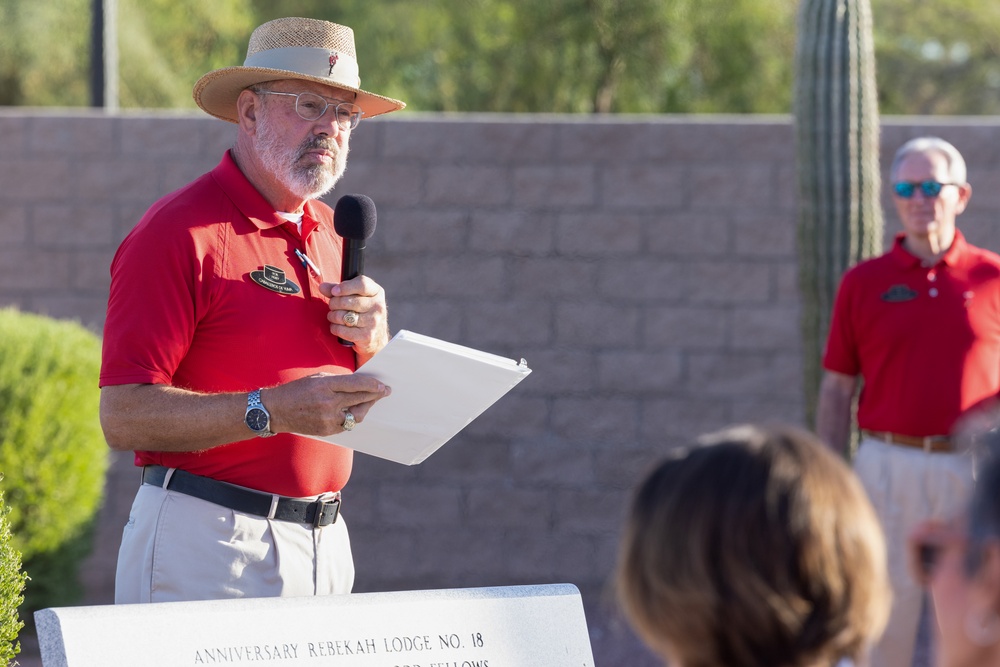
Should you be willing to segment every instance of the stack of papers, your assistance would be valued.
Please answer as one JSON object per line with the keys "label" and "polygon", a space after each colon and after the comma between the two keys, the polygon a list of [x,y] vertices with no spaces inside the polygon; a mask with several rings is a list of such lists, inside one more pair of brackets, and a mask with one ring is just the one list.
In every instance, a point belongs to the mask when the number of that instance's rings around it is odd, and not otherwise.
{"label": "stack of papers", "polygon": [[376,402],[364,419],[354,430],[319,439],[371,455],[408,465],[421,463],[532,372],[524,360],[516,361],[401,329],[385,347],[359,369],[355,374],[375,377],[392,389],[391,395]]}

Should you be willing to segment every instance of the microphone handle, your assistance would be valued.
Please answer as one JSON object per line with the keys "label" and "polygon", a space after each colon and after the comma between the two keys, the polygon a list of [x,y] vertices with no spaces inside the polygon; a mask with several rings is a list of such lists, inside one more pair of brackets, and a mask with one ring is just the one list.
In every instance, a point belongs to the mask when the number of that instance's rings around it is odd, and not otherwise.
{"label": "microphone handle", "polygon": [[341,282],[349,280],[363,274],[364,270],[364,251],[366,247],[366,239],[344,239],[343,244],[343,254],[341,278]]}
{"label": "microphone handle", "polygon": [[[341,282],[349,280],[363,274],[364,270],[364,252],[366,245],[366,239],[344,239],[343,244],[343,252],[341,278]],[[352,347],[353,343],[342,338],[338,337],[340,344],[346,347]]]}

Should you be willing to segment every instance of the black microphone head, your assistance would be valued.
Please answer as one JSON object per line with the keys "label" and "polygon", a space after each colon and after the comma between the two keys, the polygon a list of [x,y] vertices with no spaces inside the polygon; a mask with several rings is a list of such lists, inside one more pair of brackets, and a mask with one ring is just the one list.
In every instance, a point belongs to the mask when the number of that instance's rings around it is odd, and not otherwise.
{"label": "black microphone head", "polygon": [[334,212],[334,225],[336,233],[343,238],[347,239],[360,240],[368,239],[374,232],[377,220],[376,208],[371,198],[361,194],[349,194],[343,196],[337,201]]}

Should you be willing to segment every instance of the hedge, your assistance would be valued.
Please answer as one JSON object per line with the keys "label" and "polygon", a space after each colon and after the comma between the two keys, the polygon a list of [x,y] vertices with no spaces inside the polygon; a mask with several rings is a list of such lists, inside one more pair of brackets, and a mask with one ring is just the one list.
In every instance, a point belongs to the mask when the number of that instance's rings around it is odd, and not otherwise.
{"label": "hedge", "polygon": [[22,603],[26,576],[22,569],[21,555],[13,545],[8,517],[9,509],[6,505],[2,493],[0,493],[0,665],[8,665],[20,651],[20,645],[17,639],[19,631],[24,625],[18,613],[18,607]]}
{"label": "hedge", "polygon": [[100,338],[77,323],[30,314],[9,308],[0,310],[0,472],[4,477],[0,486],[10,510],[9,518],[15,546],[22,554],[24,568],[30,578],[25,589],[25,606],[28,613],[43,607],[71,605],[79,600],[82,590],[78,575],[81,562],[89,554],[96,516],[101,501],[108,456],[99,421],[99,399],[98,378],[101,350]]}

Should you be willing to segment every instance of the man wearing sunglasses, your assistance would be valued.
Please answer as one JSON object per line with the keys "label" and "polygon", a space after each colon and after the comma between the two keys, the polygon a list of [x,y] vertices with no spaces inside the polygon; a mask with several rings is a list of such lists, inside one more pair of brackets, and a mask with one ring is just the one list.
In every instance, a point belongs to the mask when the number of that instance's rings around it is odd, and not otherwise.
{"label": "man wearing sunglasses", "polygon": [[939,138],[923,137],[909,141],[898,150],[890,170],[893,198],[902,228],[889,252],[846,271],[837,294],[823,363],[825,368],[817,411],[817,433],[838,452],[847,452],[854,392],[861,382],[856,418],[862,437],[853,465],[870,496],[886,533],[894,600],[889,625],[871,659],[874,667],[910,667],[924,596],[908,572],[906,545],[911,530],[927,519],[951,517],[962,506],[972,487],[971,458],[955,450],[952,436],[959,419],[1000,392],[1000,256],[969,244],[956,226],[956,218],[966,209],[972,190],[966,179],[965,161],[953,145]]}
{"label": "man wearing sunglasses", "polygon": [[194,99],[205,112],[235,125],[235,142],[213,170],[154,204],[121,245],[113,261],[101,374],[101,422],[110,448],[135,452],[138,489],[122,539],[116,578],[116,603],[337,594],[352,591],[355,569],[339,496],[353,469],[353,451],[308,437],[361,428],[369,408],[391,391],[378,381],[352,373],[389,341],[384,289],[365,275],[339,283],[343,242],[333,224],[334,211],[319,199],[337,183],[346,165],[350,139],[362,118],[402,109],[402,102],[361,90],[352,29],[324,21],[289,17],[267,22],[253,32],[244,66],[222,68],[204,75],[194,86]]}

